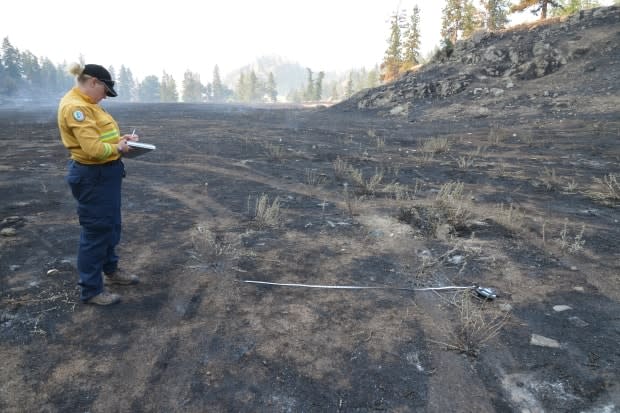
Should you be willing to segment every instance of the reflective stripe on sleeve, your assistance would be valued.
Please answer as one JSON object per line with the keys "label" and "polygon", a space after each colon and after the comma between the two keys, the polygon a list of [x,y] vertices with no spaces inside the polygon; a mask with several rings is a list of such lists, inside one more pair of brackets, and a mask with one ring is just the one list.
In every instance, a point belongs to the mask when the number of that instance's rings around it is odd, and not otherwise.
{"label": "reflective stripe on sleeve", "polygon": [[107,132],[100,135],[100,139],[105,142],[106,141],[112,140],[120,137],[120,134],[118,130],[114,130]]}

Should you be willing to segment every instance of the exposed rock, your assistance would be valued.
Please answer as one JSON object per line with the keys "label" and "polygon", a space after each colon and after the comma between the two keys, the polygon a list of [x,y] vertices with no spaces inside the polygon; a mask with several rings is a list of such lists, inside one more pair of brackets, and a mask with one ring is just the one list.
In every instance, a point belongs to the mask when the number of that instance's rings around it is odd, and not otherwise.
{"label": "exposed rock", "polygon": [[[508,92],[519,80],[519,88],[528,89],[528,82],[551,76],[555,79],[532,85],[532,88],[547,87],[549,92],[547,97],[556,97],[547,84],[565,84],[568,75],[574,77],[576,73],[589,73],[598,69],[607,76],[607,83],[615,77],[618,70],[608,57],[620,53],[617,25],[620,21],[620,7],[610,6],[582,12],[559,22],[544,24],[533,24],[528,27],[496,33],[480,31],[475,33],[470,38],[456,42],[453,54],[439,53],[428,63],[408,72],[394,82],[360,92],[348,100],[337,104],[333,108],[376,110],[385,115],[413,117],[424,111],[424,105],[420,105],[420,101],[431,100],[435,102],[443,100],[468,107],[471,103],[466,101],[474,97],[478,100],[492,99],[493,113],[499,107],[509,110],[522,108],[533,109],[531,104]],[[573,101],[562,100],[540,103],[552,107],[555,112],[571,110]],[[593,89],[583,84],[578,93],[592,94]],[[481,117],[494,116],[482,108],[476,116]],[[575,96],[574,90],[565,94]],[[496,105],[502,100],[506,101],[504,105]],[[597,30],[591,34],[587,31],[591,29]],[[588,79],[592,81],[603,81],[599,79]]]}
{"label": "exposed rock", "polygon": [[16,229],[11,227],[8,227],[1,230],[0,231],[0,235],[2,236],[9,237],[13,237],[17,235],[17,233]]}
{"label": "exposed rock", "polygon": [[572,316],[568,318],[569,322],[575,326],[581,328],[585,327],[589,325],[587,322],[576,316]]}
{"label": "exposed rock", "polygon": [[556,340],[539,335],[533,333],[530,340],[530,344],[533,345],[551,348],[560,348],[560,343]]}

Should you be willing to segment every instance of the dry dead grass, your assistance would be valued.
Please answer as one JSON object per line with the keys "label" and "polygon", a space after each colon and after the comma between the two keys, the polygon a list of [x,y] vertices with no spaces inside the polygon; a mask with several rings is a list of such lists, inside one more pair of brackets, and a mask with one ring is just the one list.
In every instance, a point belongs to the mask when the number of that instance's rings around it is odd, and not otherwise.
{"label": "dry dead grass", "polygon": [[456,318],[452,326],[443,326],[443,337],[439,340],[429,340],[435,343],[444,346],[448,349],[457,351],[472,356],[478,356],[482,347],[499,334],[510,318],[510,313],[494,308],[490,302],[472,297],[471,291],[467,290],[457,294],[449,302],[456,310]]}
{"label": "dry dead grass", "polygon": [[[270,205],[268,195],[263,194],[256,199],[253,216],[253,223],[257,229],[276,228],[280,226],[282,218],[280,208],[281,206],[279,197],[276,197]],[[248,200],[248,204],[250,204],[250,197]]]}
{"label": "dry dead grass", "polygon": [[424,153],[437,154],[441,153],[448,152],[450,147],[448,139],[439,137],[435,137],[425,141],[421,146],[420,151]]}
{"label": "dry dead grass", "polygon": [[585,194],[595,201],[604,205],[617,207],[620,206],[620,184],[617,175],[610,173],[600,178],[593,178],[594,184]]}
{"label": "dry dead grass", "polygon": [[191,233],[191,237],[193,248],[193,252],[192,256],[200,262],[215,267],[221,267],[239,258],[240,254],[240,241],[238,236],[224,232],[210,229],[208,223],[203,223],[196,226]]}

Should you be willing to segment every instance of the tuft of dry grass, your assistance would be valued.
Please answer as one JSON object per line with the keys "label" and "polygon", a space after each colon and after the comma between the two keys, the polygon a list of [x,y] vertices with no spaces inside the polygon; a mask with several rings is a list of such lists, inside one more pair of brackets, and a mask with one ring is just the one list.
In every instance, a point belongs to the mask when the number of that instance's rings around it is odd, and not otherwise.
{"label": "tuft of dry grass", "polygon": [[334,171],[335,177],[338,179],[345,179],[347,176],[348,172],[351,168],[350,164],[349,163],[338,156],[337,157],[332,163]]}
{"label": "tuft of dry grass", "polygon": [[436,196],[434,203],[434,207],[442,211],[448,223],[455,228],[463,228],[467,226],[467,221],[473,217],[468,204],[465,199],[464,190],[464,184],[461,182],[449,182],[442,186]]}
{"label": "tuft of dry grass", "polygon": [[467,155],[465,156],[460,156],[457,160],[457,165],[459,169],[463,169],[466,170],[473,166],[475,162],[475,161],[474,157]]}
{"label": "tuft of dry grass", "polygon": [[562,251],[567,251],[573,254],[577,253],[582,250],[586,242],[583,238],[586,226],[582,225],[580,232],[571,237],[568,226],[568,219],[565,219],[563,227],[559,235],[558,242]]}
{"label": "tuft of dry grass", "polygon": [[522,230],[525,214],[523,211],[516,207],[511,203],[507,205],[502,203],[497,205],[497,211],[495,215],[495,221],[504,227],[510,230],[517,232]]}
{"label": "tuft of dry grass", "polygon": [[424,153],[438,154],[441,153],[448,152],[450,146],[447,138],[435,137],[425,141],[422,145],[420,150]]}
{"label": "tuft of dry grass", "polygon": [[361,169],[350,168],[348,172],[349,177],[350,177],[357,189],[357,192],[362,195],[373,195],[377,190],[379,185],[383,179],[383,172],[376,170],[374,175],[366,180],[364,177]]}
{"label": "tuft of dry grass", "polygon": [[276,228],[280,226],[282,218],[280,208],[281,206],[279,197],[276,197],[270,205],[267,194],[263,194],[257,198],[255,205],[253,221],[257,229]]}
{"label": "tuft of dry grass", "polygon": [[352,219],[355,215],[359,215],[357,211],[359,204],[362,199],[357,197],[353,194],[351,194],[348,188],[348,185],[345,181],[344,185],[343,194],[348,214]]}
{"label": "tuft of dry grass", "polygon": [[234,235],[218,231],[211,230],[208,225],[203,223],[196,226],[191,233],[191,239],[193,247],[193,257],[201,262],[205,262],[215,267],[221,267],[227,263],[238,259],[240,255],[239,248],[239,238]]}
{"label": "tuft of dry grass", "polygon": [[454,328],[444,327],[444,339],[440,341],[430,340],[436,343],[447,347],[448,349],[457,351],[474,357],[478,356],[483,346],[499,334],[510,318],[510,313],[491,308],[488,302],[473,298],[470,291],[465,291],[456,295],[451,303],[456,309],[456,319]]}
{"label": "tuft of dry grass", "polygon": [[560,177],[558,177],[554,168],[549,168],[545,167],[539,177],[546,189],[550,191],[558,190],[562,188],[562,181]]}
{"label": "tuft of dry grass", "polygon": [[327,178],[325,174],[321,173],[319,173],[316,169],[306,168],[305,171],[305,183],[311,186],[319,186],[323,184],[326,180]]}
{"label": "tuft of dry grass", "polygon": [[601,178],[593,177],[594,184],[592,188],[586,192],[586,195],[595,201],[608,206],[620,206],[620,183],[617,175],[610,173]]}
{"label": "tuft of dry grass", "polygon": [[285,152],[284,149],[285,148],[281,145],[274,144],[270,143],[264,144],[264,148],[269,159],[273,161],[279,161],[283,160]]}
{"label": "tuft of dry grass", "polygon": [[383,188],[383,192],[389,195],[389,197],[398,201],[405,200],[412,200],[415,196],[415,192],[410,191],[409,187],[405,185],[398,183],[390,183]]}

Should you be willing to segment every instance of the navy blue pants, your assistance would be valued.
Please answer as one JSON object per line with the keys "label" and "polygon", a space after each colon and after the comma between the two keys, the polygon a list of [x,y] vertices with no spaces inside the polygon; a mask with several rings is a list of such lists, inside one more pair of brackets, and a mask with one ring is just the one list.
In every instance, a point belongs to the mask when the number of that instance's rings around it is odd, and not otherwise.
{"label": "navy blue pants", "polygon": [[101,165],[84,165],[72,160],[68,164],[68,172],[66,179],[78,204],[77,211],[81,228],[77,265],[79,273],[81,290],[80,300],[86,301],[103,291],[103,282],[102,271],[108,274],[112,273],[116,270],[119,258],[116,254],[115,249],[120,240],[121,232],[121,183],[125,173],[123,163],[119,160]]}

